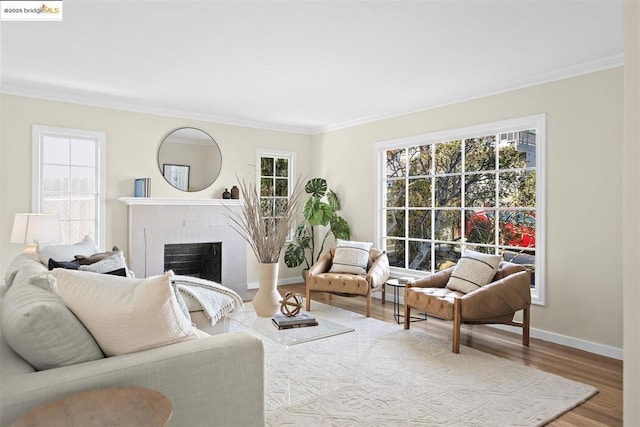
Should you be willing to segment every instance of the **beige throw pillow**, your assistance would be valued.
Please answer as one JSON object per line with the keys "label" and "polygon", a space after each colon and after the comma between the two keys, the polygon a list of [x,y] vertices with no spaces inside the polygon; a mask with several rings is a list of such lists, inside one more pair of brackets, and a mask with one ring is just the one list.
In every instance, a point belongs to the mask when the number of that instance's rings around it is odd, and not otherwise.
{"label": "beige throw pillow", "polygon": [[464,293],[469,293],[489,283],[494,277],[502,256],[487,254],[466,250],[456,265],[448,282],[446,288]]}
{"label": "beige throw pillow", "polygon": [[197,338],[197,334],[190,320],[182,312],[171,283],[172,272],[145,279],[133,279],[65,269],[57,269],[52,272],[56,279],[54,286],[64,302],[92,334],[106,356],[111,356],[139,351]]}
{"label": "beige throw pillow", "polygon": [[347,241],[339,239],[337,241],[337,246],[334,255],[330,272],[337,273],[366,274],[369,257],[369,253],[372,243],[368,242]]}

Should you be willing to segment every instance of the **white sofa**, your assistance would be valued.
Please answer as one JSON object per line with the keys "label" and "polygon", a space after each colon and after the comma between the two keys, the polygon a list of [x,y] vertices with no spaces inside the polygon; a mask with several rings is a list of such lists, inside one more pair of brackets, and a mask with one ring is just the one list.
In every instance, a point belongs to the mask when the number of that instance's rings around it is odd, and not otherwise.
{"label": "white sofa", "polygon": [[[0,336],[0,426],[8,426],[31,410],[52,401],[77,392],[108,387],[139,386],[159,391],[169,398],[173,407],[171,426],[264,426],[264,353],[261,341],[251,334],[237,332],[217,335],[138,352],[110,357],[38,371],[7,344],[4,337]],[[0,310],[11,310],[11,292],[16,293],[17,287],[34,286],[29,279],[48,270],[33,255],[21,254],[13,261],[6,274],[6,281],[0,288]]]}

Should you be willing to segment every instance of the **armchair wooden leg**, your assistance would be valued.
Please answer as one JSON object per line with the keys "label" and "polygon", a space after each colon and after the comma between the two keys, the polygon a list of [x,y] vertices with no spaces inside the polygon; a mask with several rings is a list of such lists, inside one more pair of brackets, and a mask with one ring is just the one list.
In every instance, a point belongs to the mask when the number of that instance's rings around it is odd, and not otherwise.
{"label": "armchair wooden leg", "polygon": [[308,286],[306,286],[306,299],[305,304],[306,302],[306,311],[310,311],[310,290]]}
{"label": "armchair wooden leg", "polygon": [[458,297],[454,301],[454,314],[453,337],[453,353],[457,354],[459,353],[460,341],[461,316],[461,301]]}
{"label": "armchair wooden leg", "polygon": [[522,329],[523,327],[522,338],[523,342],[522,340],[524,346],[529,346],[530,330],[530,307],[523,310],[523,322]]}
{"label": "armchair wooden leg", "polygon": [[386,284],[383,284],[382,287],[382,305],[385,305],[386,301]]}
{"label": "armchair wooden leg", "polygon": [[366,313],[366,317],[370,317],[371,307],[371,292],[370,289],[367,295],[367,302]]}
{"label": "armchair wooden leg", "polygon": [[410,316],[410,306],[405,303],[404,322],[404,329],[407,330],[410,328],[410,320],[409,322]]}

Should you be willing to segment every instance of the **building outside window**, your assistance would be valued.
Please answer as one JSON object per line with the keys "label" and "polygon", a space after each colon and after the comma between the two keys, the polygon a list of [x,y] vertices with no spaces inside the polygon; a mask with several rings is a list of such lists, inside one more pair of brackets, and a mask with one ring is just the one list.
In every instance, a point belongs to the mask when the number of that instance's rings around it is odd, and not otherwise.
{"label": "building outside window", "polygon": [[378,143],[377,150],[379,168],[376,172],[380,190],[377,199],[377,242],[387,250],[392,269],[395,273],[420,275],[440,271],[456,264],[465,249],[504,256],[504,260],[522,264],[532,272],[532,296],[535,303],[544,304],[544,267],[543,263],[544,239],[544,181],[543,166],[538,159],[544,159],[544,114],[524,118]]}
{"label": "building outside window", "polygon": [[34,125],[32,129],[33,147],[33,171],[32,208],[34,212],[58,214],[61,221],[62,243],[76,243],[88,235],[101,247],[104,241],[105,159],[106,134],[102,132]]}

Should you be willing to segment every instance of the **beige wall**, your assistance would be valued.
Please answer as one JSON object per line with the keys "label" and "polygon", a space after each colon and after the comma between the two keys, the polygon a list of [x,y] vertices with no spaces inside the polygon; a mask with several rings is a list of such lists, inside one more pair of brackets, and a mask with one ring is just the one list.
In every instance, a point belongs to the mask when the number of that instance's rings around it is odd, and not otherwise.
{"label": "beige wall", "polygon": [[314,136],[312,148],[314,174],[326,177],[341,197],[343,214],[351,223],[353,239],[372,240],[374,236],[373,219],[373,145],[379,141],[542,113],[547,114],[547,192],[546,307],[535,306],[532,311],[533,328],[618,348],[622,348],[621,202],[622,154],[623,70],[619,68],[456,104]]}
{"label": "beige wall", "polygon": [[[133,180],[139,177],[151,177],[151,193],[153,197],[196,198],[222,198],[223,191],[237,183],[236,176],[254,179],[256,147],[293,151],[297,153],[297,172],[304,175],[310,174],[310,136],[234,126],[147,114],[6,95],[0,97],[1,119],[1,130],[0,187],[2,203],[0,211],[0,229],[1,271],[5,270],[12,258],[24,248],[20,245],[9,242],[14,213],[31,211],[31,125],[36,124],[103,131],[107,133],[106,247],[116,244],[126,248],[127,236],[127,211],[125,205],[116,199],[125,196],[133,196],[134,189]],[[162,177],[157,164],[157,150],[162,140],[170,131],[180,127],[197,127],[210,134],[220,146],[223,162],[220,175],[212,186],[200,192],[184,193],[170,186]],[[254,255],[248,255],[248,282],[257,281],[257,269]],[[289,269],[282,265],[279,277],[300,277],[299,270]]]}
{"label": "beige wall", "polygon": [[[341,199],[342,213],[351,223],[353,239],[373,240],[373,145],[379,141],[541,113],[547,113],[547,276],[547,305],[533,307],[532,320],[535,329],[617,348],[622,348],[622,154],[623,70],[618,68],[416,113],[314,136],[269,131],[5,95],[1,99],[2,116],[0,173],[2,197],[0,208],[0,250],[3,270],[22,247],[8,242],[14,212],[30,210],[31,162],[31,125],[35,123],[107,131],[107,246],[126,243],[126,208],[116,198],[133,195],[133,178],[147,176],[152,178],[152,195],[160,197],[220,198],[223,190],[235,183],[235,175],[249,176],[254,169],[256,146],[297,152],[298,170],[301,175],[326,177]],[[224,161],[220,177],[208,190],[187,194],[174,189],[162,179],[156,163],[156,152],[162,138],[171,130],[183,126],[199,127],[213,136],[220,145]],[[249,255],[248,278],[250,282],[257,280],[254,258]],[[298,271],[282,267],[280,278],[298,277]]]}
{"label": "beige wall", "polygon": [[624,263],[623,267],[624,299],[623,309],[624,313],[624,374],[623,378],[624,412],[624,424],[628,426],[640,426],[640,351],[640,288],[640,250],[638,244],[640,240],[640,174],[638,170],[640,166],[640,8],[639,2],[624,2],[624,27],[625,61],[624,81],[625,93],[624,99],[623,196],[623,226],[625,231],[623,241]]}

